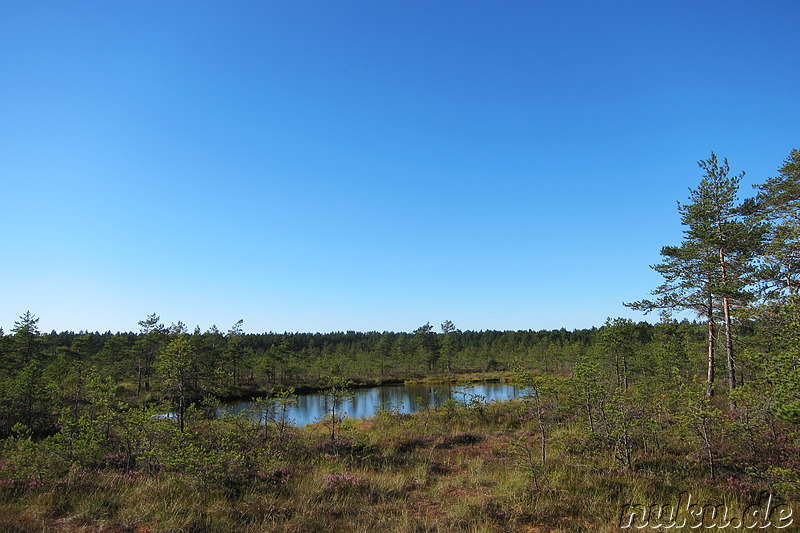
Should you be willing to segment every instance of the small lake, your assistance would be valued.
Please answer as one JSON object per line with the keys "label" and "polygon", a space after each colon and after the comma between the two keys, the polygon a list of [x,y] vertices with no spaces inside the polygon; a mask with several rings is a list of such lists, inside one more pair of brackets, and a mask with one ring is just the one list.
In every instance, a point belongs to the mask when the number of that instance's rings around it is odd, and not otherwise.
{"label": "small lake", "polygon": [[[433,385],[407,384],[385,385],[371,388],[355,389],[349,391],[348,397],[337,409],[337,414],[356,419],[373,417],[383,408],[390,408],[402,413],[414,413],[419,411],[422,406],[439,407],[450,399],[463,404],[475,400],[483,402],[504,401],[514,399],[524,395],[526,391],[506,383],[477,383],[466,385],[437,384]],[[324,418],[329,411],[329,399],[324,393],[310,393],[297,396],[297,405],[288,410],[287,419],[297,426],[302,426],[316,422]],[[218,414],[230,413],[237,414],[250,411],[253,419],[262,419],[262,414],[252,401],[232,403],[219,409]]]}

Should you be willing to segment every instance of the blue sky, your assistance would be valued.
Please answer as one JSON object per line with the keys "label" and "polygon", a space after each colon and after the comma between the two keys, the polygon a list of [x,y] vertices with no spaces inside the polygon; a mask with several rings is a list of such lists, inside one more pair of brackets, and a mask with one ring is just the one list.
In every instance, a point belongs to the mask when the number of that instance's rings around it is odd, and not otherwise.
{"label": "blue sky", "polygon": [[225,329],[243,318],[245,331],[405,331],[451,319],[459,329],[571,329],[598,326],[608,317],[642,318],[621,305],[646,296],[661,280],[650,268],[663,245],[680,243],[681,231],[676,205],[702,177],[696,163],[714,151],[746,175],[741,192],[773,175],[792,148],[800,148],[799,4],[795,1],[575,1],[195,2],[4,2],[0,8],[0,259],[0,324],[7,332],[26,309],[39,316],[41,330],[138,330],[137,322],[154,311],[165,321]]}

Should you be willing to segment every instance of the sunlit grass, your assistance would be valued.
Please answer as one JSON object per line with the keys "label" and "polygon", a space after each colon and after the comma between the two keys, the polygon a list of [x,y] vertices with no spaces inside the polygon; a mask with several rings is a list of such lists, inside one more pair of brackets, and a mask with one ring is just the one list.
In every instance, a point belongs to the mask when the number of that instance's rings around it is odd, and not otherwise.
{"label": "sunlit grass", "polygon": [[[666,503],[677,499],[682,491],[691,491],[696,501],[725,503],[732,511],[741,512],[759,491],[773,488],[757,479],[710,481],[701,458],[679,433],[663,432],[658,450],[636,449],[633,467],[628,469],[615,458],[613,442],[589,434],[584,420],[554,422],[548,427],[547,460],[541,464],[539,431],[515,401],[475,408],[453,406],[415,415],[383,413],[371,420],[345,420],[337,429],[337,440],[333,442],[324,423],[295,429],[279,440],[250,430],[239,421],[196,422],[195,441],[174,441],[187,450],[172,450],[173,459],[161,459],[159,470],[149,473],[141,469],[128,472],[113,466],[87,468],[69,467],[66,476],[4,480],[0,488],[0,532],[57,531],[117,532],[121,531],[176,532],[385,532],[617,531],[620,510],[626,503]],[[203,455],[213,451],[227,465],[210,464],[212,474],[203,475]],[[169,446],[162,441],[160,450],[167,454]]]}

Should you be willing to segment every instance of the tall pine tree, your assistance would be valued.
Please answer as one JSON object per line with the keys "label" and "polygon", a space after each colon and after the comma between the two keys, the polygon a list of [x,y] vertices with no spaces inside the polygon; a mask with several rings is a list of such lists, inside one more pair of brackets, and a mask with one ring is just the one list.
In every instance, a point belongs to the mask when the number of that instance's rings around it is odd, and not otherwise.
{"label": "tall pine tree", "polygon": [[740,182],[745,173],[731,176],[727,158],[720,162],[712,151],[710,158],[697,162],[704,174],[698,187],[690,190],[690,202],[678,206],[682,223],[685,227],[683,241],[679,247],[663,247],[661,253],[664,260],[653,268],[663,275],[666,281],[652,293],[658,298],[626,304],[633,308],[647,311],[658,309],[669,311],[675,309],[693,310],[706,319],[708,326],[708,396],[713,395],[715,340],[715,320],[720,316],[724,326],[728,389],[733,390],[737,386],[733,328],[733,310],[747,304],[753,298],[749,289],[753,281],[754,263],[763,238],[764,227],[746,214],[752,202],[740,203],[737,197]]}

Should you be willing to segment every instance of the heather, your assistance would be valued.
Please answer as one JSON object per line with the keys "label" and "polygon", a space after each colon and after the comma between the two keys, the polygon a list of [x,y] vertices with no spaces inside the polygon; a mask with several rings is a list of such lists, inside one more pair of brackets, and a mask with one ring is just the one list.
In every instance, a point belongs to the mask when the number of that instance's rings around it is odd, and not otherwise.
{"label": "heather", "polygon": [[[702,382],[676,373],[673,387],[660,387],[644,378],[632,384],[627,392],[611,392],[605,383],[597,383],[597,400],[585,403],[586,380],[580,377],[551,376],[518,366],[516,376],[541,392],[513,402],[452,401],[410,416],[389,407],[370,420],[330,419],[300,429],[273,421],[253,422],[246,414],[211,418],[207,404],[188,408],[182,430],[177,418],[156,416],[164,406],[132,407],[99,400],[82,405],[56,434],[37,439],[20,424],[2,444],[0,474],[0,531],[188,532],[193,531],[616,531],[626,504],[676,501],[685,490],[699,501],[726,505],[730,513],[741,514],[765,492],[782,502],[800,499],[797,427],[770,414],[762,390],[745,386],[734,398],[707,399]],[[261,400],[264,404],[292,402],[291,393]]]}

